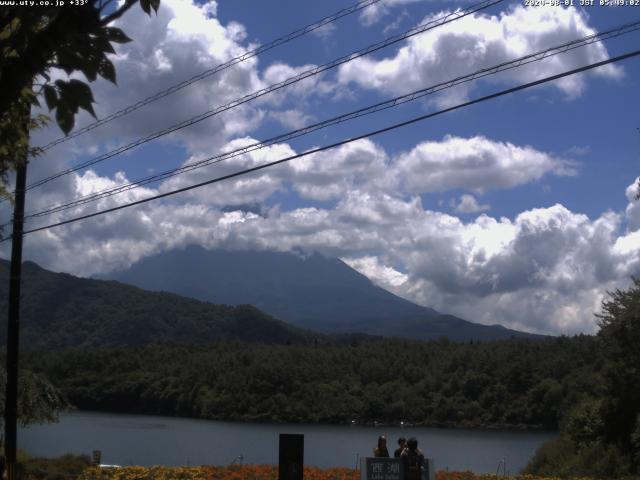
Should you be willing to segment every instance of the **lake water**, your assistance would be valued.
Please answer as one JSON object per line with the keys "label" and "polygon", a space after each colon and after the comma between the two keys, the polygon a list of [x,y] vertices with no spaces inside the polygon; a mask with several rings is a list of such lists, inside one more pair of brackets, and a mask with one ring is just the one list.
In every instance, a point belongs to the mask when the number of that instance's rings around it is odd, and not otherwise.
{"label": "lake water", "polygon": [[426,455],[434,459],[436,469],[471,470],[477,473],[495,473],[500,461],[505,458],[507,473],[515,474],[524,467],[539,445],[554,435],[549,432],[528,432],[452,429],[383,427],[237,423],[166,417],[87,412],[76,412],[62,415],[59,423],[21,428],[18,434],[18,446],[34,456],[56,456],[68,453],[82,453],[91,454],[92,450],[102,450],[102,463],[126,465],[193,465],[208,464],[227,465],[240,456],[245,464],[278,464],[278,434],[283,433],[300,433],[305,435],[305,464],[323,467],[343,466],[354,468],[359,456],[370,456],[380,434],[386,434],[390,451],[395,448],[398,436],[415,436]]}

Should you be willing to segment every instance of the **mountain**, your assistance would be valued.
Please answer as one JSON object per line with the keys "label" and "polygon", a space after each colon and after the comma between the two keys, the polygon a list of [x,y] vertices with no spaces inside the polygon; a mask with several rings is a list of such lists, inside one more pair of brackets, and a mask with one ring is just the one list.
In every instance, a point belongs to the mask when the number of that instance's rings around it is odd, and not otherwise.
{"label": "mountain", "polygon": [[396,336],[420,339],[435,339],[444,337],[457,341],[499,339],[537,336],[504,328],[498,325],[489,326],[472,323],[451,315],[442,314],[430,308],[419,306],[376,286],[366,277],[336,258],[328,258],[318,254],[305,255],[294,253],[275,252],[206,250],[200,247],[191,246],[145,258],[126,270],[109,274],[109,278],[150,290],[171,292],[181,295],[220,304],[251,304],[273,316],[300,327],[326,332],[361,332],[374,335]]}
{"label": "mountain", "polygon": [[[215,305],[169,293],[150,292],[113,281],[92,280],[46,270],[31,262],[25,262],[23,266],[21,336],[21,344],[28,349],[55,349],[69,347],[85,347],[147,344],[152,342],[203,343],[219,340],[257,341],[267,343],[310,343],[318,334],[300,329],[273,318],[250,305]],[[0,261],[0,290],[0,321],[6,326],[9,267],[9,261]],[[6,328],[0,328],[0,343],[6,343]]]}

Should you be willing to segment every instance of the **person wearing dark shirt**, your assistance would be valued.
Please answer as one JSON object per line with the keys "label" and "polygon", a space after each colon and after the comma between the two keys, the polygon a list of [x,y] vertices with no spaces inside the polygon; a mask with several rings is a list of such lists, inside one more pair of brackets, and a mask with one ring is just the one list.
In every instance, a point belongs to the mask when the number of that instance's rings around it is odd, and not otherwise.
{"label": "person wearing dark shirt", "polygon": [[407,442],[407,448],[402,452],[401,457],[403,459],[405,476],[405,480],[421,480],[421,474],[424,463],[424,455],[420,449],[418,449],[418,443],[416,439],[412,437]]}
{"label": "person wearing dark shirt", "polygon": [[377,447],[376,448],[375,447],[373,452],[375,457],[389,457],[389,453],[387,447],[386,441],[386,437],[384,435],[380,435],[378,439]]}
{"label": "person wearing dark shirt", "polygon": [[398,447],[394,452],[394,456],[395,458],[399,458],[406,447],[406,441],[405,437],[400,437],[398,440]]}

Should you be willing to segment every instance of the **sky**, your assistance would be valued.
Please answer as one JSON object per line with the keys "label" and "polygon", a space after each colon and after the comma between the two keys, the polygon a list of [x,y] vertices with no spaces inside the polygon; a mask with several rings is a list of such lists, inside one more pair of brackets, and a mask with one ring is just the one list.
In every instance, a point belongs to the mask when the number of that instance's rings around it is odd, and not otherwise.
{"label": "sky", "polygon": [[[122,269],[148,256],[194,244],[209,248],[318,252],[341,259],[380,286],[417,303],[476,322],[547,334],[596,333],[599,308],[608,291],[629,287],[631,275],[640,275],[640,202],[635,199],[640,168],[640,121],[637,116],[640,85],[640,56],[458,110],[244,176],[99,217],[26,235],[24,257],[52,270],[87,277]],[[243,146],[357,109],[626,23],[640,19],[640,7],[620,6],[531,7],[506,1],[420,34],[234,108],[86,169],[64,176],[28,192],[26,209],[29,213]],[[350,1],[245,0],[221,1],[163,0],[157,15],[148,16],[136,7],[117,23],[133,41],[119,46],[113,58],[119,85],[100,80],[91,84],[100,118],[350,5]],[[470,1],[383,0],[363,10],[203,80],[114,121],[58,145],[30,163],[28,184],[286,79],[470,5]],[[511,87],[632,51],[640,42],[640,30],[446,90],[388,110],[325,129],[67,211],[28,220],[26,228],[34,228],[179,188],[353,137]],[[43,145],[62,136],[56,125],[32,133],[32,145]],[[83,113],[77,117],[77,127],[91,123],[91,117]],[[0,204],[1,218],[10,219],[9,204]],[[0,255],[9,257],[9,242],[3,242]]]}

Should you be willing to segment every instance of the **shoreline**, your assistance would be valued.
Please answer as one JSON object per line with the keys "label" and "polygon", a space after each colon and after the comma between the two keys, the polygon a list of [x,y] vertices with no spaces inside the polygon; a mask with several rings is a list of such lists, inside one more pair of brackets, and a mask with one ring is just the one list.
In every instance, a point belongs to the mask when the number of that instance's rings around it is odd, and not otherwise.
{"label": "shoreline", "polygon": [[77,408],[58,414],[72,414],[83,413],[110,414],[153,417],[163,417],[173,419],[178,419],[219,422],[241,424],[252,424],[286,426],[321,426],[383,428],[400,428],[404,429],[423,428],[448,430],[471,431],[529,433],[558,433],[558,429],[550,429],[543,426],[515,425],[466,425],[431,422],[410,423],[401,421],[393,422],[360,421],[350,422],[305,422],[279,421],[271,419],[246,419],[210,418],[145,412],[92,409],[81,409]]}

